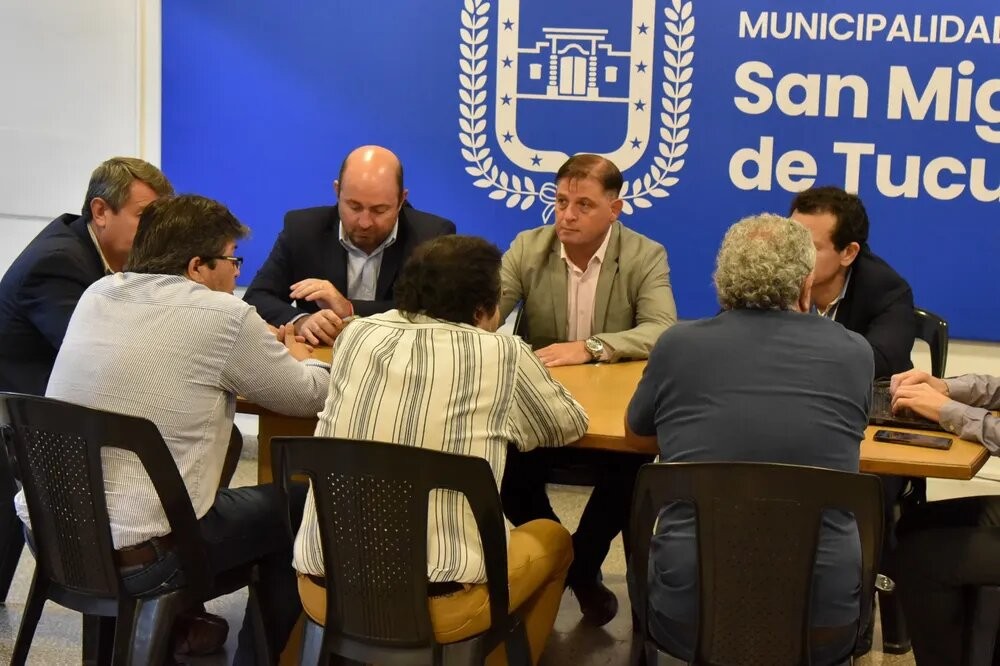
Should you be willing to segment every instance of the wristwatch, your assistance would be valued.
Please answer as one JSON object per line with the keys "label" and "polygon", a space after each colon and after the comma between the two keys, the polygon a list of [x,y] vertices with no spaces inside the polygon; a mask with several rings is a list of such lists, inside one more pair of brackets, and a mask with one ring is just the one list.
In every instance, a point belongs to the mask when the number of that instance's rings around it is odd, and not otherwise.
{"label": "wristwatch", "polygon": [[585,347],[592,357],[592,361],[596,362],[600,360],[604,352],[604,343],[598,337],[590,337],[585,342]]}

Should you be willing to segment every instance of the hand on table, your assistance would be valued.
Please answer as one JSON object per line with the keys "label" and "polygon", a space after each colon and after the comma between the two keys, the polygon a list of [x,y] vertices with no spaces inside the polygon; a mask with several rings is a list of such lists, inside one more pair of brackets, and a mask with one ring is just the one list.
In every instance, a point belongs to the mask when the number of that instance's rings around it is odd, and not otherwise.
{"label": "hand on table", "polygon": [[894,414],[904,409],[908,409],[924,417],[936,422],[940,422],[940,411],[942,406],[949,401],[948,396],[937,390],[931,383],[918,383],[899,386],[893,394],[892,407]]}
{"label": "hand on table", "polygon": [[295,327],[291,324],[287,324],[279,327],[275,330],[275,334],[279,342],[283,343],[290,353],[296,360],[301,361],[310,358],[313,351],[313,347],[303,342],[301,336],[295,335]]}
{"label": "hand on table", "polygon": [[353,306],[350,301],[339,292],[330,281],[314,278],[309,278],[290,285],[290,299],[295,300],[303,300],[316,303],[322,308],[332,310],[338,317],[343,318],[353,314]]}
{"label": "hand on table", "polygon": [[302,317],[294,322],[295,332],[303,337],[306,343],[316,346],[324,345],[332,346],[336,338],[347,324],[344,320],[331,310],[324,309],[306,317]]}
{"label": "hand on table", "polygon": [[591,361],[592,357],[585,345],[585,341],[574,341],[576,342],[556,343],[535,351],[535,354],[546,367],[550,367],[585,364]]}

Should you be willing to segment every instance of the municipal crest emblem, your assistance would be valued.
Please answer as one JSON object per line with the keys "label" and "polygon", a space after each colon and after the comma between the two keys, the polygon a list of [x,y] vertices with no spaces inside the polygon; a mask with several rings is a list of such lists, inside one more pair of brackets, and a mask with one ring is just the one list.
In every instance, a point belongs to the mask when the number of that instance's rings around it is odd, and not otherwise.
{"label": "municipal crest emblem", "polygon": [[626,177],[622,190],[623,213],[653,206],[654,200],[668,197],[670,188],[678,182],[688,145],[694,51],[693,0],[631,0],[630,12],[622,12],[619,3],[592,3],[589,12],[567,10],[566,2],[523,3],[519,0],[498,0],[495,14],[490,0],[465,0],[461,15],[459,93],[461,151],[474,185],[487,191],[489,197],[525,211],[539,202],[545,223],[551,218],[556,188],[549,178],[569,156],[582,152],[597,153],[616,163]]}

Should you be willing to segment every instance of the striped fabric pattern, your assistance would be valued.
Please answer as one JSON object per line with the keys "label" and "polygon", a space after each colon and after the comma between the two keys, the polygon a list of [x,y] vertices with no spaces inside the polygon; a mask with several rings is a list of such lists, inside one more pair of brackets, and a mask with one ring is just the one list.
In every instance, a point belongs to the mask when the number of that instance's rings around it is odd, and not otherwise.
{"label": "striped fabric pattern", "polygon": [[[559,446],[577,440],[587,431],[588,419],[581,406],[549,373],[519,338],[489,332],[469,325],[451,323],[418,315],[408,318],[396,310],[352,322],[337,339],[333,352],[329,393],[315,435],[395,443],[484,458],[490,463],[498,488],[504,471],[508,441],[525,451],[541,446]],[[453,581],[473,583],[485,581],[482,548],[471,510],[465,498],[449,491],[434,491],[429,498],[428,550],[428,575],[431,582]],[[315,505],[311,489],[306,502],[303,522],[295,542],[295,567],[299,572],[322,576],[324,572]]]}
{"label": "striped fabric pattern", "polygon": [[[199,519],[206,514],[214,502],[230,437],[237,393],[276,412],[305,417],[317,414],[326,396],[329,374],[323,363],[298,363],[276,339],[253,308],[232,294],[213,291],[182,276],[117,273],[97,281],[83,294],[70,321],[45,395],[90,407],[146,418],[156,424],[177,464]],[[115,548],[131,546],[171,532],[157,495],[138,459],[130,452],[106,448],[102,455],[107,503]],[[26,524],[28,517],[22,492],[16,498],[17,513]]]}

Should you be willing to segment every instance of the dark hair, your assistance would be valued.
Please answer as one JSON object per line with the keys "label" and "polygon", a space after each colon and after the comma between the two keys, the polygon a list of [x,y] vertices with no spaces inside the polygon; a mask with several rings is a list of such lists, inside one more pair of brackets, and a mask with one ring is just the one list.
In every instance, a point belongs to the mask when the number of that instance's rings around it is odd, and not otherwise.
{"label": "dark hair", "polygon": [[836,250],[840,251],[854,241],[863,247],[867,244],[869,229],[869,218],[862,202],[858,196],[835,186],[823,186],[808,189],[798,194],[792,202],[790,213],[798,212],[807,214],[832,213],[836,219],[836,223],[831,233],[831,239]]}
{"label": "dark hair", "polygon": [[[401,197],[404,189],[403,168],[400,160],[397,159],[396,164],[396,179],[398,191],[398,196]],[[338,175],[338,181],[341,187],[343,187],[346,168],[350,155],[350,154],[342,161]]]}
{"label": "dark hair", "polygon": [[605,191],[617,198],[623,185],[623,177],[617,166],[609,160],[598,155],[581,153],[571,157],[561,166],[556,174],[555,181],[557,183],[564,179],[594,178],[600,183]]}
{"label": "dark hair", "polygon": [[244,238],[249,234],[249,229],[237,220],[225,206],[216,201],[198,195],[182,195],[161,198],[150,203],[141,214],[138,228],[125,270],[138,273],[185,275],[191,258],[203,257],[210,267],[214,267],[214,260],[209,258],[221,255],[226,245]]}
{"label": "dark hair", "polygon": [[128,157],[113,157],[102,163],[92,172],[82,208],[82,217],[88,220],[92,218],[91,204],[96,197],[106,202],[115,214],[128,202],[132,184],[137,180],[145,183],[159,196],[173,195],[173,188],[162,172],[156,167],[141,159]]}
{"label": "dark hair", "polygon": [[404,266],[394,288],[396,307],[406,315],[420,314],[439,319],[474,325],[478,316],[492,314],[499,304],[501,252],[495,245],[479,237],[459,235],[446,235],[425,242],[416,249]]}

